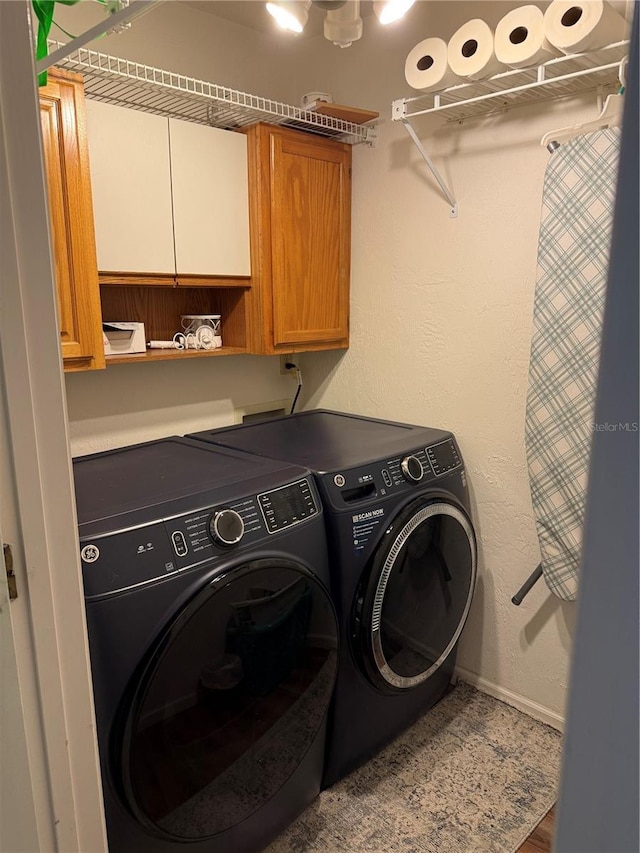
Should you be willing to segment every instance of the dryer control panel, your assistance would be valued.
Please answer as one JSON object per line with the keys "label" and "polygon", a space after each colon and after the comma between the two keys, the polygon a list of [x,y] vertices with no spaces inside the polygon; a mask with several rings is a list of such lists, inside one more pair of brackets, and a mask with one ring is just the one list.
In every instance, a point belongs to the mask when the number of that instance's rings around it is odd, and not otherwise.
{"label": "dryer control panel", "polygon": [[195,512],[164,521],[173,547],[176,565],[181,568],[201,561],[240,544],[251,545],[261,539],[278,533],[305,521],[319,513],[319,506],[313,487],[307,477],[287,485],[236,501],[231,501],[223,507],[206,508]]}
{"label": "dryer control panel", "polygon": [[441,478],[460,468],[464,477],[461,458],[455,440],[450,437],[432,445],[410,449],[403,455],[377,460],[367,465],[332,473],[322,474],[322,486],[332,506],[338,509],[346,509],[378,499],[409,492],[419,485],[434,484]]}
{"label": "dryer control panel", "polygon": [[264,542],[318,515],[320,505],[315,486],[309,477],[293,483],[218,506],[205,507],[178,516],[100,536],[82,539],[80,545],[86,598],[93,598],[136,587],[199,564],[204,561],[223,557],[236,549],[251,550],[260,541]]}

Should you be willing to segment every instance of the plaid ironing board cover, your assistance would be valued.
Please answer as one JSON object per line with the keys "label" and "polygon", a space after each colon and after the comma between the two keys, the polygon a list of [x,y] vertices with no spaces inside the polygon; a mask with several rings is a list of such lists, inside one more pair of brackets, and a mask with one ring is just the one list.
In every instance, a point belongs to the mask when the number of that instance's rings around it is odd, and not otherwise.
{"label": "plaid ironing board cover", "polygon": [[538,263],[526,414],[525,439],[532,499],[544,577],[549,589],[561,598],[573,601],[577,592],[596,391],[619,148],[619,130],[609,128],[570,141],[552,153],[545,173],[538,252]]}

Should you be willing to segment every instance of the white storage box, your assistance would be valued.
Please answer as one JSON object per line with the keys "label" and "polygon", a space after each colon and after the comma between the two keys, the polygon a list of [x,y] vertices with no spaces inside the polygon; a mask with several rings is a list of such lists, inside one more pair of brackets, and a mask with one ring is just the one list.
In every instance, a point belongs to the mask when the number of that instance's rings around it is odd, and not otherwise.
{"label": "white storage box", "polygon": [[146,352],[146,342],[144,324],[140,322],[102,322],[105,355],[120,355]]}

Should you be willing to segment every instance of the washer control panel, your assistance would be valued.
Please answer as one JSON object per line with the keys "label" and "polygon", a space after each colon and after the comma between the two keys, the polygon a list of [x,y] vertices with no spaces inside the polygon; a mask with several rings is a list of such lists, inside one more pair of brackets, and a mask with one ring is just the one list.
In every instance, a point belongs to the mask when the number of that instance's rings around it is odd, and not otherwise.
{"label": "washer control panel", "polygon": [[401,462],[401,470],[405,478],[406,479],[411,482],[419,482],[424,476],[424,465],[416,455],[410,455],[403,458]]}
{"label": "washer control panel", "polygon": [[417,483],[432,476],[432,471],[424,448],[419,448],[412,451],[405,456],[386,460],[385,465],[381,473],[383,479],[389,487],[404,485],[408,483]]}
{"label": "washer control panel", "polygon": [[437,477],[447,473],[453,470],[461,465],[461,460],[454,441],[450,438],[426,448],[426,453],[434,473]]}
{"label": "washer control panel", "polygon": [[448,438],[432,445],[411,449],[403,455],[375,461],[366,466],[329,473],[322,478],[323,488],[333,506],[341,509],[371,502],[389,495],[410,491],[417,486],[432,482],[462,466],[461,460],[454,438]]}

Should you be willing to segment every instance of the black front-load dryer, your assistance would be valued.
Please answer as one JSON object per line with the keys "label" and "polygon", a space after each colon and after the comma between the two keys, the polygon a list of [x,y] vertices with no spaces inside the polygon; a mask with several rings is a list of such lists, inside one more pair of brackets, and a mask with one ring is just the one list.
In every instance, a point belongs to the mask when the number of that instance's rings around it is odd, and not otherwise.
{"label": "black front-load dryer", "polygon": [[322,507],[312,475],[302,468],[177,437],[75,459],[74,469],[89,640],[109,848],[112,853],[175,853],[178,849],[204,853],[237,853],[262,850],[319,793],[323,766],[326,720],[337,667],[337,621],[328,589],[328,571]]}
{"label": "black front-load dryer", "polygon": [[325,510],[331,565],[331,584],[343,641],[340,651],[338,677],[330,718],[324,785],[330,785],[361,764],[441,698],[448,688],[455,662],[456,645],[468,614],[476,581],[476,549],[465,470],[454,435],[446,431],[318,410],[265,422],[196,434],[191,437],[307,466],[314,472]]}

